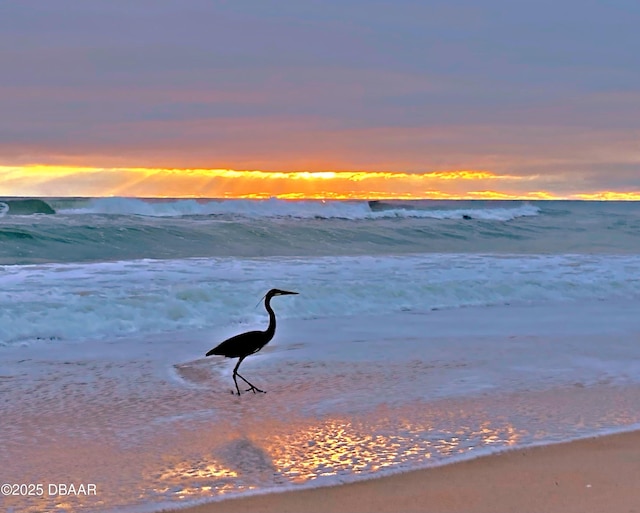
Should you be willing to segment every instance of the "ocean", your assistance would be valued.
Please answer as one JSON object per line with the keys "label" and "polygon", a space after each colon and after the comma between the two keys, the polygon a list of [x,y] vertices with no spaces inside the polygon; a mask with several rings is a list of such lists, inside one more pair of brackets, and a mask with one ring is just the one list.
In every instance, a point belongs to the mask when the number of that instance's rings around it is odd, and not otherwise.
{"label": "ocean", "polygon": [[[2,448],[2,484],[43,484],[43,493],[12,493],[0,497],[2,510],[18,512],[54,511],[69,512],[151,511],[249,494],[328,485],[443,464],[505,450],[640,428],[640,204],[634,202],[506,201],[328,201],[94,198],[0,198],[0,440]],[[243,331],[266,328],[268,318],[260,298],[272,287],[300,293],[272,299],[279,325],[272,343],[242,363],[241,374],[268,393],[235,395],[232,373],[236,360],[203,356],[223,339]],[[96,494],[59,494],[60,485],[95,484]]]}

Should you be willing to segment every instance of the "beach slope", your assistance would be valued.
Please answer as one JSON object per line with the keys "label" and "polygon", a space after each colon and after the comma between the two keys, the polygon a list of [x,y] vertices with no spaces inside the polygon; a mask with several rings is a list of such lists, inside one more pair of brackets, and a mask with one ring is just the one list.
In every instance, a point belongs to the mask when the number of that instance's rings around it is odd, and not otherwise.
{"label": "beach slope", "polygon": [[400,512],[451,513],[506,513],[521,512],[544,513],[619,513],[640,512],[640,432],[631,432],[559,444],[512,451],[425,470],[416,471],[342,485],[234,499],[180,510],[184,513],[297,512],[391,513]]}

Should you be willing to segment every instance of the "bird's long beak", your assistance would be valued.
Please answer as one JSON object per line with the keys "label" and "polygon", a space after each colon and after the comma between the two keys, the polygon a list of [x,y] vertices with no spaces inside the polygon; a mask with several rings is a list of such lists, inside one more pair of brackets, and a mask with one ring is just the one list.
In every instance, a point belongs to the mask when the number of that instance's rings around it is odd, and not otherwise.
{"label": "bird's long beak", "polygon": [[273,289],[273,290],[266,294],[261,299],[256,305],[256,308],[264,298],[270,293],[272,294],[271,298],[272,297],[283,295],[295,295],[299,294],[297,292],[281,290],[277,289]]}
{"label": "bird's long beak", "polygon": [[257,305],[253,308],[257,308],[258,306],[266,296],[266,294],[255,304]]}

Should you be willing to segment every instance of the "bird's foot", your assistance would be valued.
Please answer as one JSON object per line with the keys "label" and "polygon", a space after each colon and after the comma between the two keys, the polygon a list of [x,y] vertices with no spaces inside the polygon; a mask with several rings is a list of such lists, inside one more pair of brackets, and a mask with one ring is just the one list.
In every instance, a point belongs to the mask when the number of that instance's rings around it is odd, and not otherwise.
{"label": "bird's foot", "polygon": [[253,391],[255,395],[256,392],[265,393],[267,392],[265,391],[260,389],[254,386],[249,387],[251,388],[246,389],[246,392]]}

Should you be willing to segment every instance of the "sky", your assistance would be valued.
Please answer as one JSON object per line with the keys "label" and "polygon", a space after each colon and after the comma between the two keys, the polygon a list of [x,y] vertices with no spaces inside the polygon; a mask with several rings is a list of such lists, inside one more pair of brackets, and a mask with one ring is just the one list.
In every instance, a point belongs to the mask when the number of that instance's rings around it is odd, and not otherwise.
{"label": "sky", "polygon": [[545,0],[522,2],[499,0],[395,0],[323,0],[80,0],[1,0],[0,9],[0,195],[80,195],[248,197],[427,197],[640,198],[640,2],[636,0]]}

